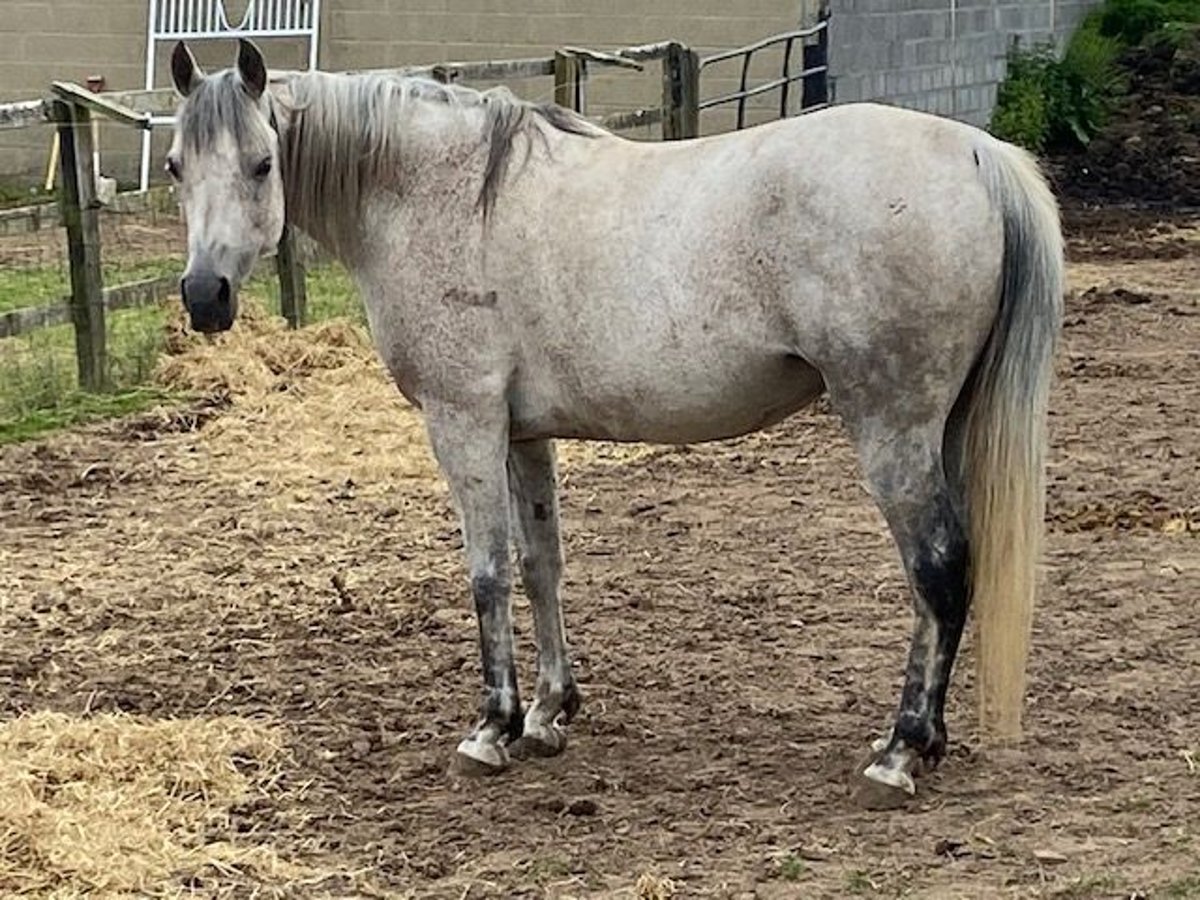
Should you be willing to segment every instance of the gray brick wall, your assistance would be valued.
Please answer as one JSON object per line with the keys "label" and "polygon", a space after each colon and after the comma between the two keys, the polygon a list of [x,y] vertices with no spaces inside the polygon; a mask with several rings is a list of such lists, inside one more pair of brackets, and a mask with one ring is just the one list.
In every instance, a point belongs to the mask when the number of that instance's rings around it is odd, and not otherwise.
{"label": "gray brick wall", "polygon": [[995,102],[997,86],[1004,76],[1006,52],[1015,36],[1025,45],[1054,40],[1061,46],[1096,0],[831,0],[830,62],[835,102],[874,100],[950,116],[981,127],[986,125]]}

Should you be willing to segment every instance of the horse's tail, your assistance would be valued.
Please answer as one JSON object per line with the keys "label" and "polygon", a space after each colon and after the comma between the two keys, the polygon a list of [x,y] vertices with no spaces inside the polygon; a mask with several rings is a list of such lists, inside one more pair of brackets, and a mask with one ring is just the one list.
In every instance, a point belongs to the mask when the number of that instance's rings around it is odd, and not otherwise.
{"label": "horse's tail", "polygon": [[1004,243],[999,306],[992,330],[959,405],[966,414],[965,438],[959,462],[969,521],[971,590],[975,625],[980,726],[986,735],[1003,740],[1019,739],[1034,600],[1044,516],[1046,419],[1054,353],[1062,319],[1063,252],[1057,204],[1033,157],[1014,146],[991,140],[976,145],[980,177],[1002,217]]}

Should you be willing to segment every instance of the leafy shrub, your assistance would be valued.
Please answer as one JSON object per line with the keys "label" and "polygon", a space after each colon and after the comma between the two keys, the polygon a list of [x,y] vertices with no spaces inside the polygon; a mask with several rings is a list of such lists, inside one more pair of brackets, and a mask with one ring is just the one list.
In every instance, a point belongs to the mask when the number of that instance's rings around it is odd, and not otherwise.
{"label": "leafy shrub", "polygon": [[1052,59],[1047,59],[1041,50],[1027,53],[1015,52],[1009,55],[1007,79],[999,86],[997,101],[990,124],[992,133],[1004,140],[1018,144],[1034,152],[1039,152],[1044,149],[1049,130],[1046,96],[1043,83],[1044,74]]}
{"label": "leafy shrub", "polygon": [[1072,39],[1061,59],[1057,59],[1052,44],[1039,45],[1027,50],[1014,49],[1009,55],[1007,77],[1000,87],[991,125],[992,132],[1003,139],[1019,144],[1034,152],[1087,144],[1104,124],[1114,99],[1124,87],[1117,59],[1121,48],[1118,41],[1101,33],[1098,18],[1093,16],[1087,20]]}
{"label": "leafy shrub", "polygon": [[1098,15],[1099,32],[1106,37],[1115,38],[1127,46],[1134,46],[1143,42],[1146,38],[1170,24],[1191,24],[1200,23],[1200,4],[1193,0],[1108,0]]}
{"label": "leafy shrub", "polygon": [[1048,117],[1050,128],[1049,143],[1054,146],[1068,146],[1074,141],[1084,146],[1102,127],[1110,112],[1115,98],[1124,90],[1124,78],[1117,62],[1121,47],[1115,39],[1102,34],[1093,22],[1085,22],[1069,43],[1061,61],[1050,68],[1047,84]]}

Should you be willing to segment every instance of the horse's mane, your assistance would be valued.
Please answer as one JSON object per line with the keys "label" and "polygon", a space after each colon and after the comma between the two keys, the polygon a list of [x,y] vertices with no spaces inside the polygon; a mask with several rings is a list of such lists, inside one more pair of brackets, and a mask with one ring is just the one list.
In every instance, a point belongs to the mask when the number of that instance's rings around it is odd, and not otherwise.
{"label": "horse's mane", "polygon": [[[511,161],[518,136],[534,134],[541,123],[562,132],[590,137],[606,133],[579,115],[554,105],[525,102],[503,87],[482,91],[419,77],[385,73],[341,75],[310,71],[281,78],[282,97],[271,97],[281,135],[282,169],[290,216],[306,223],[333,225],[337,216],[356,216],[362,199],[375,185],[396,183],[405,130],[412,127],[405,114],[418,102],[482,111],[482,138],[488,149],[476,206],[486,218],[494,208]],[[234,71],[224,71],[202,81],[181,110],[180,130],[190,149],[203,149],[213,144],[221,132],[228,130],[240,146],[251,134],[255,120],[250,117],[251,102]],[[323,227],[324,237],[333,241],[346,230],[341,227]]]}
{"label": "horse's mane", "polygon": [[[345,75],[312,72],[285,76],[282,98],[270,97],[280,125],[283,175],[291,216],[307,223],[329,222],[340,215],[357,215],[362,198],[375,186],[397,182],[400,155],[406,130],[413,126],[405,114],[416,103],[431,103],[482,112],[482,139],[486,146],[486,158],[476,206],[486,219],[496,204],[519,136],[536,134],[541,123],[558,131],[589,137],[605,133],[581,116],[557,106],[523,101],[503,87],[482,91],[414,76],[380,73]],[[197,148],[212,144],[223,130],[228,130],[240,145],[253,129],[249,99],[235,74],[227,70],[197,85],[180,115],[183,138]],[[345,227],[322,228],[325,237],[334,241]]]}

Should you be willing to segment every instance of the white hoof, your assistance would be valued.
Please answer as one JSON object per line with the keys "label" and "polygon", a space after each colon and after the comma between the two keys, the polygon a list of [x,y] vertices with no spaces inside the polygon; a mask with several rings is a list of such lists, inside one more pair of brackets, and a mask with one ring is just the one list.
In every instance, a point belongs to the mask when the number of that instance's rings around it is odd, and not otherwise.
{"label": "white hoof", "polygon": [[862,773],[865,778],[888,787],[902,790],[909,795],[916,795],[915,782],[909,774],[900,770],[885,767],[877,763],[872,763]]}
{"label": "white hoof", "polygon": [[454,770],[459,774],[475,776],[497,774],[507,768],[510,760],[507,750],[500,744],[477,737],[468,737],[461,741],[456,750]]}

